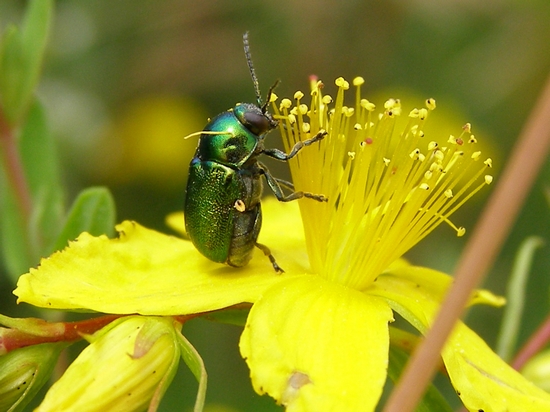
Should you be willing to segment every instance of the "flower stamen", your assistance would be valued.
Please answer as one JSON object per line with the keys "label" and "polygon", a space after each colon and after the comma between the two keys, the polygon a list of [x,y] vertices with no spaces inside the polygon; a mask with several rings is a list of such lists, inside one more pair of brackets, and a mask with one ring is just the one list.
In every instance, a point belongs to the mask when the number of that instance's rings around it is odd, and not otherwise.
{"label": "flower stamen", "polygon": [[388,266],[444,221],[461,236],[466,230],[451,223],[449,217],[478,191],[493,180],[490,176],[485,177],[486,169],[492,165],[489,158],[479,165],[480,152],[475,149],[476,138],[471,134],[471,125],[466,123],[458,137],[450,136],[447,141],[424,141],[424,123],[436,104],[434,99],[427,99],[425,108],[409,111],[407,124],[401,133],[396,132],[396,118],[402,114],[401,102],[397,99],[389,99],[384,104],[382,112],[374,114],[375,105],[361,97],[362,78],[354,78],[355,108],[344,105],[344,95],[351,85],[340,77],[334,82],[338,88],[335,99],[322,93],[323,83],[312,76],[311,83],[311,103],[309,107],[302,100],[305,95],[301,91],[294,94],[295,105],[285,98],[278,107],[274,104],[274,117],[280,120],[280,128],[287,151],[299,140],[307,140],[323,128],[328,134],[318,147],[303,151],[289,163],[296,189],[323,194],[329,199],[328,203],[300,202],[312,270],[330,280],[358,289],[365,288]]}

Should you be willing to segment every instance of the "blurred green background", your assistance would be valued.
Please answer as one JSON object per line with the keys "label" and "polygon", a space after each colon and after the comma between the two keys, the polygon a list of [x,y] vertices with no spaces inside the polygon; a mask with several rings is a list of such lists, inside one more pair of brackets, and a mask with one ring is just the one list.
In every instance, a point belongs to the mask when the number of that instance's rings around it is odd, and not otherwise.
{"label": "blurred green background", "polygon": [[[439,106],[430,119],[428,133],[459,134],[463,123],[471,122],[477,139],[484,142],[484,155],[494,158],[496,179],[550,71],[550,2],[545,0],[353,1],[237,1],[68,0],[56,2],[54,22],[38,93],[47,111],[62,159],[64,177],[72,198],[83,186],[106,185],[115,193],[119,220],[132,219],[164,231],[164,215],[182,208],[188,164],[196,145],[196,139],[182,140],[184,135],[201,130],[208,118],[242,101],[254,102],[255,96],[242,48],[242,34],[248,30],[254,62],[263,93],[277,79],[282,80],[276,91],[279,96],[291,97],[296,89],[307,90],[309,74],[320,76],[330,94],[335,77],[365,77],[364,96],[379,104],[389,97],[401,98],[405,111],[421,105],[426,97],[434,97]],[[279,410],[268,397],[256,397],[251,388],[246,367],[238,353],[239,328],[197,320],[187,324],[183,330],[204,358],[209,375],[207,402],[210,411]],[[516,249],[527,236],[538,235],[550,240],[550,212],[543,188],[550,186],[550,167],[546,166],[484,286],[503,294]],[[407,255],[414,263],[452,272],[468,236],[458,239],[452,230],[443,226]],[[549,246],[538,251],[528,287],[528,306],[521,332],[520,342],[529,335],[548,313],[550,262]],[[161,408],[167,411],[190,408],[196,385],[183,368]],[[492,345],[503,311],[478,307],[469,314],[468,323]],[[459,211],[452,220],[471,231],[490,190],[485,191]],[[0,26],[20,21],[25,2],[13,0],[0,1]],[[23,308],[14,308],[13,285],[2,279],[0,312],[20,317]],[[267,162],[277,176],[289,177],[286,165]],[[282,147],[276,131],[267,139],[272,147]]]}

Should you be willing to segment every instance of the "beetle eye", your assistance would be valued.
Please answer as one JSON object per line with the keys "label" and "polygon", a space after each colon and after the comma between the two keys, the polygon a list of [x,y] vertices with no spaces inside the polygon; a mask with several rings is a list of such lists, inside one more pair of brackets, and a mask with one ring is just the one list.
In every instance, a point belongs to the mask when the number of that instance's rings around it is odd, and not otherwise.
{"label": "beetle eye", "polygon": [[267,117],[263,114],[247,111],[243,113],[244,122],[242,123],[253,133],[258,136],[267,132],[270,128],[270,123]]}

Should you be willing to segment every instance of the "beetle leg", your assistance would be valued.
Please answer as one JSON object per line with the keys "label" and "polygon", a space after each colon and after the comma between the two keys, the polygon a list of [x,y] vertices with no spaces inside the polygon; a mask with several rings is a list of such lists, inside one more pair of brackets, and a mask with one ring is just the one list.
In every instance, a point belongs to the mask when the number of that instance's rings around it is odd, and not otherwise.
{"label": "beetle leg", "polygon": [[294,188],[294,184],[291,182],[275,177],[274,178],[279,184],[281,186],[285,187],[290,190],[292,191],[296,190]]}
{"label": "beetle leg", "polygon": [[281,187],[281,183],[285,187],[287,182],[272,176],[266,166],[259,162],[258,163],[261,172],[265,177],[268,185],[278,200],[282,202],[286,202],[302,198],[310,198],[317,201],[324,202],[329,200],[323,195],[314,194],[309,192],[297,191],[292,191],[289,195],[285,195]]}
{"label": "beetle leg", "polygon": [[286,161],[292,158],[298,154],[303,148],[323,139],[327,135],[327,131],[321,130],[313,138],[302,141],[298,141],[293,147],[289,153],[287,154],[280,150],[275,148],[269,149],[264,149],[263,153],[268,156],[282,161]]}
{"label": "beetle leg", "polygon": [[255,241],[255,246],[261,250],[269,259],[270,260],[272,265],[276,272],[280,273],[284,273],[285,271],[277,264],[275,259],[270,250],[266,245],[256,242]]}

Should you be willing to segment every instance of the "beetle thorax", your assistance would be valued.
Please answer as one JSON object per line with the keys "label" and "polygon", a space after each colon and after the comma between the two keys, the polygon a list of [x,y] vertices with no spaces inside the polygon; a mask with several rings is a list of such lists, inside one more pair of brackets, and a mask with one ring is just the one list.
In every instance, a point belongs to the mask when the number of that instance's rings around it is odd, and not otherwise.
{"label": "beetle thorax", "polygon": [[234,167],[240,167],[263,151],[263,138],[265,134],[274,128],[277,124],[268,113],[263,113],[259,107],[253,104],[243,103],[237,105],[232,109],[218,115],[207,124],[204,130],[210,132],[220,132],[216,133],[201,134],[197,155],[203,160],[210,160]]}

